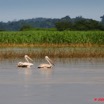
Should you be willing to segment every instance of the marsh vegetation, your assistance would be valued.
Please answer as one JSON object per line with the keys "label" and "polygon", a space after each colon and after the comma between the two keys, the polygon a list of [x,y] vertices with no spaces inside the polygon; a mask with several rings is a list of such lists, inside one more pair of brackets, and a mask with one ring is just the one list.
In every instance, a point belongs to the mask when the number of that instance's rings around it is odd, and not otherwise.
{"label": "marsh vegetation", "polygon": [[[48,55],[54,57],[61,57],[59,58],[66,57],[68,58],[73,57],[104,57],[104,32],[102,31],[60,31],[62,32],[53,30],[50,31],[46,30],[38,30],[36,31],[29,31],[7,32],[0,32],[0,48],[1,46],[0,53],[0,58],[18,57],[23,57],[25,53],[26,54],[29,54],[30,56],[37,57],[43,57],[46,55]],[[21,51],[17,51],[20,47],[23,50]],[[2,51],[2,49],[4,49],[6,48],[6,51]],[[12,50],[15,48],[17,50]],[[10,49],[8,48],[7,47],[10,47]],[[23,49],[25,48],[26,50]]]}

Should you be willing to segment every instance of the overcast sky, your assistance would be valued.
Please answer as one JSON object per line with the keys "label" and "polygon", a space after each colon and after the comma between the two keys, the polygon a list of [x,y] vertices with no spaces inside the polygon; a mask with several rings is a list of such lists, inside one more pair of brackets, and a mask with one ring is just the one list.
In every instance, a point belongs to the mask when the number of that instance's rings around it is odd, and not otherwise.
{"label": "overcast sky", "polygon": [[69,15],[71,18],[75,18],[77,16],[81,16],[85,18],[91,18],[97,20],[101,20],[100,17],[100,16],[104,15],[104,0],[0,0],[0,21],[4,21],[4,22],[23,19],[28,19],[40,17],[51,18],[61,18],[67,16],[65,15]]}

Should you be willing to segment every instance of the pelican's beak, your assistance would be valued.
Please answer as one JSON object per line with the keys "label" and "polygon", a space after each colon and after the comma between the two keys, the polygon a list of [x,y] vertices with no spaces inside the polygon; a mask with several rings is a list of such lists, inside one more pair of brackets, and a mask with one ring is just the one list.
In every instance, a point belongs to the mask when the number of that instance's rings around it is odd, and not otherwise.
{"label": "pelican's beak", "polygon": [[53,61],[49,58],[48,59],[53,66],[55,66]]}
{"label": "pelican's beak", "polygon": [[27,57],[28,59],[32,61],[33,61],[28,55]]}
{"label": "pelican's beak", "polygon": [[54,65],[56,64],[52,63],[53,66],[56,66]]}
{"label": "pelican's beak", "polygon": [[32,61],[33,61],[30,57],[28,58]]}

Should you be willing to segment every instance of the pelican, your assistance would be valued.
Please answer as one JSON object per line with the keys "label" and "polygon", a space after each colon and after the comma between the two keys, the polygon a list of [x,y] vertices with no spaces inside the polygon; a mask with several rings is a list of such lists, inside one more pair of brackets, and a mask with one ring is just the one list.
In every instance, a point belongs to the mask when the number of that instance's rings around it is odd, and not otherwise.
{"label": "pelican", "polygon": [[25,55],[24,57],[26,61],[27,62],[19,62],[17,66],[20,67],[26,67],[30,68],[31,65],[34,65],[28,61],[30,60],[33,61],[28,55]]}
{"label": "pelican", "polygon": [[47,59],[48,64],[41,64],[37,67],[40,68],[52,68],[53,64],[54,65],[51,59],[47,56],[45,56],[46,61]]}

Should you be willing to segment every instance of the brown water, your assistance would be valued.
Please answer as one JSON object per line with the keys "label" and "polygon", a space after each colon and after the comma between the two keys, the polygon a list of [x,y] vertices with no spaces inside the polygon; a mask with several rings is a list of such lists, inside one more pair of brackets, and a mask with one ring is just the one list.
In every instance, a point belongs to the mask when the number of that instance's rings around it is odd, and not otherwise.
{"label": "brown water", "polygon": [[53,69],[39,69],[37,68],[39,64],[45,61],[45,59],[41,60],[34,59],[34,67],[33,65],[30,69],[24,68],[17,68],[17,63],[22,59],[18,59],[12,60],[14,59],[8,60],[9,59],[0,61],[0,104],[103,104],[104,102],[104,101],[96,101],[93,99],[98,98],[104,98],[104,59],[54,59],[55,63],[55,65]]}

